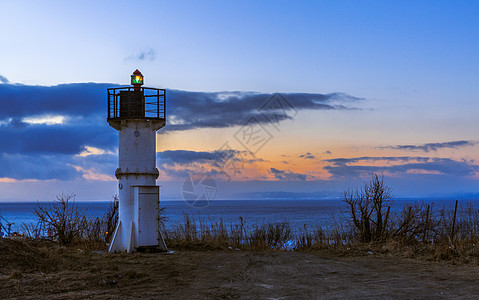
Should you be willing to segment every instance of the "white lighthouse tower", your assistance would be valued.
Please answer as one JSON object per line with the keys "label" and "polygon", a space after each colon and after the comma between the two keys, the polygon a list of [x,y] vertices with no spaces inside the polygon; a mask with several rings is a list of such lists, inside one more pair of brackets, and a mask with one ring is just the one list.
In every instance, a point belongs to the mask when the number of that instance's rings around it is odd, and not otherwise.
{"label": "white lighthouse tower", "polygon": [[162,89],[149,88],[143,87],[143,76],[140,71],[136,70],[131,77],[132,86],[108,89],[108,124],[119,132],[119,167],[114,173],[119,182],[119,220],[109,248],[109,252],[129,252],[152,248],[167,250],[159,230],[159,187],[156,183],[159,173],[156,167],[156,131],[165,126],[166,118],[166,91]]}

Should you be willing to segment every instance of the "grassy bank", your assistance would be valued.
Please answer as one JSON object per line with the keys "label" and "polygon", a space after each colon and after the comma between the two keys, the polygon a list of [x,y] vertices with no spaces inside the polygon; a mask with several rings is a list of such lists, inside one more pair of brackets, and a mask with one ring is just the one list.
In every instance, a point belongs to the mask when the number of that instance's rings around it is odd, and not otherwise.
{"label": "grassy bank", "polygon": [[438,260],[451,260],[465,262],[479,262],[479,211],[468,204],[463,208],[458,206],[457,210],[441,208],[437,210],[429,204],[418,202],[404,206],[402,211],[388,216],[389,220],[384,228],[382,237],[367,242],[363,241],[359,230],[346,219],[338,217],[336,221],[343,219],[345,223],[337,221],[327,229],[318,226],[310,230],[307,226],[298,230],[293,230],[287,221],[259,224],[246,224],[240,216],[237,223],[225,224],[221,219],[215,221],[208,218],[196,217],[184,214],[182,221],[175,224],[168,230],[163,227],[162,233],[168,246],[173,249],[184,250],[198,250],[233,249],[253,251],[312,251],[322,249],[332,250],[345,255],[366,254],[371,251],[377,253],[387,253]]}
{"label": "grassy bank", "polygon": [[[333,222],[326,228],[306,225],[302,228],[292,228],[288,220],[257,224],[247,224],[241,216],[236,223],[224,223],[222,219],[213,220],[206,217],[194,217],[185,213],[180,222],[166,226],[165,208],[160,209],[160,224],[162,235],[169,248],[179,250],[226,250],[230,249],[248,251],[310,251],[325,249],[344,254],[367,253],[371,252],[396,254],[438,260],[450,260],[466,262],[477,262],[479,258],[479,211],[469,203],[456,204],[453,209],[437,208],[425,202],[406,203],[402,210],[391,211],[391,205],[393,201],[390,188],[374,173],[372,178],[356,190],[349,190],[344,193],[343,202],[348,211],[346,215],[332,217]],[[89,218],[74,204],[74,194],[62,195],[51,205],[39,205],[35,212],[45,228],[52,228],[55,234],[50,238],[60,245],[79,248],[85,251],[98,250],[105,250],[115,228],[118,217],[118,201],[113,201],[103,217]],[[39,236],[37,230],[31,226],[24,225],[24,232],[27,237]]]}

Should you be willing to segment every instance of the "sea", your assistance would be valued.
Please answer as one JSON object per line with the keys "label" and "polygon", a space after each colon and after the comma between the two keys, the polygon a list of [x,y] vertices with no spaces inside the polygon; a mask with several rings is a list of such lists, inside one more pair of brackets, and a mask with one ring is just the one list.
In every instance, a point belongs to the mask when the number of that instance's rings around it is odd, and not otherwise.
{"label": "sea", "polygon": [[[239,224],[242,217],[245,226],[253,227],[266,223],[288,221],[292,230],[296,232],[303,229],[313,229],[319,226],[326,230],[340,223],[347,224],[347,205],[339,199],[322,199],[320,200],[214,200],[206,207],[191,206],[187,201],[162,201],[159,207],[166,207],[163,214],[166,218],[165,225],[166,229],[171,229],[182,222],[187,214],[197,222],[200,218],[211,223],[222,221],[226,226],[233,224]],[[8,223],[12,223],[11,232],[21,232],[22,223],[35,224],[39,221],[33,212],[39,203],[33,202],[0,202],[0,221],[4,226]],[[435,212],[442,208],[454,209],[455,201],[458,200],[459,213],[469,205],[476,209],[479,209],[479,198],[431,198],[426,200],[416,199],[395,199],[391,205],[391,212],[397,212],[401,210],[408,204],[421,201],[427,204],[433,205]],[[105,214],[111,201],[76,201],[75,205],[84,210],[86,215],[92,217],[100,217]]]}

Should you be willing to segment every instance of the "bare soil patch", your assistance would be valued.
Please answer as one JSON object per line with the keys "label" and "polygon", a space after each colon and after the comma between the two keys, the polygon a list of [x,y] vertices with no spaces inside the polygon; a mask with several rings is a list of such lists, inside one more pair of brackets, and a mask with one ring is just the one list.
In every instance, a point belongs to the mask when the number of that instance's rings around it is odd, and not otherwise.
{"label": "bare soil patch", "polygon": [[227,250],[223,251],[178,251],[171,254],[148,254],[142,253],[124,254],[90,253],[70,248],[62,248],[51,245],[34,245],[22,242],[0,239],[0,298],[37,299],[41,298],[56,299],[72,298],[121,299],[155,298],[190,299],[216,298],[227,299],[243,298],[252,299],[369,298],[421,298],[454,297],[475,298],[479,297],[479,265],[458,265],[392,256],[384,254],[371,254],[355,256],[339,256],[331,251],[293,252],[278,251],[270,252],[258,252]]}

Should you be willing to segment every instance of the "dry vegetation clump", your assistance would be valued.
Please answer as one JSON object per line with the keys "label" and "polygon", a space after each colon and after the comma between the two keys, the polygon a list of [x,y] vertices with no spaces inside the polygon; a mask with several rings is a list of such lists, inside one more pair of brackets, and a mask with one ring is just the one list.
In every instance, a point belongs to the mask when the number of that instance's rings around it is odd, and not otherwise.
{"label": "dry vegetation clump", "polygon": [[285,221],[274,223],[267,223],[260,226],[256,226],[250,233],[248,239],[248,246],[254,250],[259,249],[259,250],[270,249],[285,249],[293,238],[294,238],[289,223]]}
{"label": "dry vegetation clump", "polygon": [[190,250],[238,249],[247,250],[261,250],[259,251],[274,249],[278,250],[285,249],[289,242],[294,239],[289,223],[284,221],[273,223],[266,223],[249,227],[245,226],[244,219],[240,217],[240,222],[236,224],[225,225],[222,219],[216,222],[200,217],[196,219],[184,213],[182,222],[175,224],[171,230],[163,229],[163,236],[168,246],[173,249]]}
{"label": "dry vegetation clump", "polygon": [[228,229],[221,218],[218,222],[212,222],[211,220],[201,217],[197,220],[185,213],[182,221],[174,225],[172,230],[163,229],[163,236],[167,244],[170,248],[186,250],[203,250],[226,249],[232,245],[239,246],[244,241],[242,236],[244,229],[237,226],[231,226],[231,230]]}
{"label": "dry vegetation clump", "polygon": [[56,247],[54,243],[47,241],[26,241],[22,239],[6,238],[0,238],[0,267],[1,273],[12,273],[9,275],[16,277],[25,272],[29,272],[36,271],[46,273],[54,271],[64,262],[61,257],[54,254],[51,250],[54,247]]}
{"label": "dry vegetation clump", "polygon": [[[346,192],[343,201],[349,206],[350,228],[338,230],[343,235],[342,244],[348,248],[366,248],[370,251],[400,254],[410,257],[424,257],[428,259],[443,260],[451,260],[467,262],[474,261],[479,261],[479,211],[473,208],[472,203],[467,203],[465,209],[459,207],[457,199],[453,210],[444,208],[435,210],[433,205],[423,202],[407,203],[402,210],[396,213],[391,213],[391,189],[385,184],[383,180],[373,173],[372,179],[361,188],[353,192]],[[323,237],[318,243],[325,240]],[[334,243],[336,247],[339,243]]]}
{"label": "dry vegetation clump", "polygon": [[57,242],[61,245],[66,246],[77,246],[87,251],[91,250],[106,249],[106,245],[110,240],[117,224],[118,216],[118,198],[115,196],[106,213],[101,217],[87,217],[86,212],[78,207],[75,203],[75,194],[58,194],[56,200],[48,204],[38,204],[34,211],[42,228],[40,233],[40,227],[30,224],[22,224],[23,233],[29,238],[42,238],[46,237]]}

